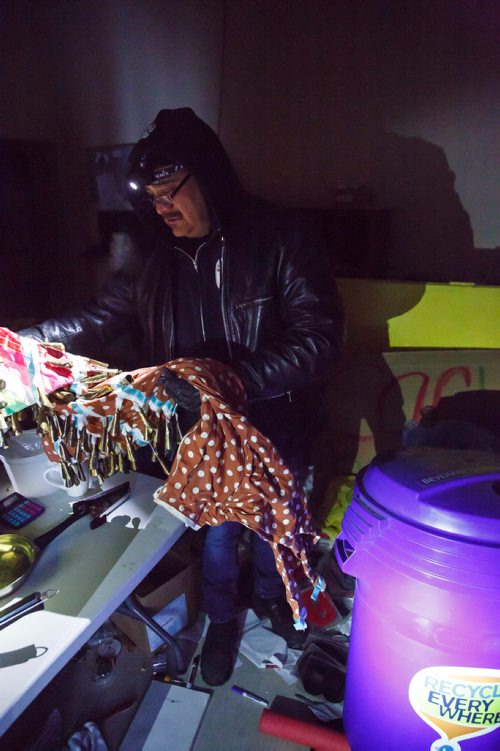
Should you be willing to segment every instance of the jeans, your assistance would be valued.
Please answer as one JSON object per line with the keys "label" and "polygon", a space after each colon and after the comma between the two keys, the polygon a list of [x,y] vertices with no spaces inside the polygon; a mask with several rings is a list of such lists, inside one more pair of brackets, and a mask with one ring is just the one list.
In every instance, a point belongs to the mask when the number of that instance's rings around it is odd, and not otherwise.
{"label": "jeans", "polygon": [[[237,522],[225,522],[218,526],[208,527],[203,550],[203,596],[204,606],[211,623],[225,623],[236,616],[237,589],[239,571],[238,544],[244,528]],[[255,593],[264,599],[271,599],[283,595],[284,585],[276,567],[275,559],[271,545],[251,531],[251,546]]]}

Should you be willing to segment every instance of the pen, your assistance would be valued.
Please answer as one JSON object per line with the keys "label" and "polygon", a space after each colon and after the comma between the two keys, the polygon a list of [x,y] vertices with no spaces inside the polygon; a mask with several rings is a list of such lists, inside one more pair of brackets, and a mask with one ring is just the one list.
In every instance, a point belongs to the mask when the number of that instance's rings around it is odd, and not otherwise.
{"label": "pen", "polygon": [[48,599],[56,594],[58,590],[48,590],[44,592],[35,592],[25,597],[13,604],[0,610],[0,629],[12,624],[23,616],[31,612],[35,612],[44,608],[44,602]]}
{"label": "pen", "polygon": [[263,698],[249,691],[245,690],[238,686],[234,685],[231,688],[231,690],[238,694],[255,702],[267,708],[269,706],[269,702]]}
{"label": "pen", "polygon": [[192,688],[197,672],[200,660],[200,656],[198,654],[194,659],[192,665],[191,671],[188,680],[186,684],[186,688]]}
{"label": "pen", "polygon": [[175,685],[185,687],[188,685],[185,682],[171,677],[167,675],[165,675],[162,679],[163,682],[171,685]]}

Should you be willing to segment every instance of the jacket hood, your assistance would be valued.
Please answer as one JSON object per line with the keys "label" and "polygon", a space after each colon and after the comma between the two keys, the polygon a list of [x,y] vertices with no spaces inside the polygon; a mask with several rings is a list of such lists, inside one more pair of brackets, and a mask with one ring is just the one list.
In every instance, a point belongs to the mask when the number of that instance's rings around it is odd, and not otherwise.
{"label": "jacket hood", "polygon": [[152,229],[161,230],[163,236],[170,231],[156,213],[145,193],[145,185],[152,183],[152,168],[167,163],[179,163],[184,165],[196,176],[208,206],[212,220],[224,224],[230,217],[241,197],[243,192],[232,163],[214,131],[189,108],[162,109],[132,150],[128,159],[127,186],[127,198],[143,222]]}

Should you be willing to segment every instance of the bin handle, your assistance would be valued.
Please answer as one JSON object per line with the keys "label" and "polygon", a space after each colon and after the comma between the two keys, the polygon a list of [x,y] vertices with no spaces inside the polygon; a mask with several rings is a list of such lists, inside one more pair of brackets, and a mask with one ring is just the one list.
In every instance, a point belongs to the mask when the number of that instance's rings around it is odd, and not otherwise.
{"label": "bin handle", "polygon": [[335,551],[337,559],[341,566],[347,562],[354,552],[354,547],[343,537],[340,534],[335,541]]}

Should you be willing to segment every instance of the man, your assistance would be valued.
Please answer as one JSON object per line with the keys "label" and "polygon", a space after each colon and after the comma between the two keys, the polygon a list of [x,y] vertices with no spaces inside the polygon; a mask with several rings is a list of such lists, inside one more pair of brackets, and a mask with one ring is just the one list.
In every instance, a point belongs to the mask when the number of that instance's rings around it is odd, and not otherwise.
{"label": "man", "polygon": [[[83,352],[97,341],[105,342],[139,324],[144,348],[140,365],[160,364],[178,357],[210,357],[233,366],[248,392],[250,421],[272,440],[292,470],[302,472],[309,463],[308,451],[321,408],[318,383],[339,354],[343,338],[342,307],[321,245],[312,226],[293,211],[278,208],[245,193],[216,134],[189,109],[162,110],[130,153],[127,183],[130,203],[151,234],[154,249],[143,269],[134,279],[113,278],[91,304],[64,318],[49,321],[23,333],[49,340],[64,341],[68,350]],[[238,572],[238,542],[243,528],[234,521],[207,528],[203,552],[203,599],[210,623],[201,653],[202,676],[209,685],[219,685],[230,678],[238,635],[236,607]],[[300,648],[305,634],[295,629],[270,545],[252,533],[254,588],[253,606],[258,614],[270,617],[273,629],[285,638],[290,646]],[[184,427],[194,423],[199,403],[198,392],[184,382],[182,386],[166,373],[166,378],[184,411]]]}

